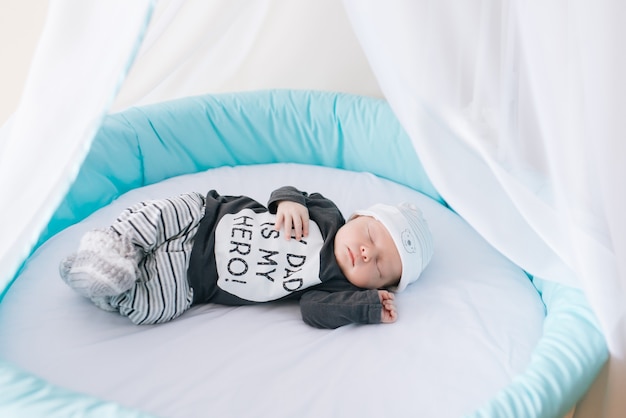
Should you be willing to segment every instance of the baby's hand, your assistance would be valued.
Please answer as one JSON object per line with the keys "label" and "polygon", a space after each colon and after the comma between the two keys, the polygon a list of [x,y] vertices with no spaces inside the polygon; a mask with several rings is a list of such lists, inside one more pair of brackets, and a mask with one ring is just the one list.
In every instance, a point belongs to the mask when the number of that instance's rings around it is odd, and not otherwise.
{"label": "baby's hand", "polygon": [[309,230],[309,213],[307,207],[301,204],[291,201],[286,200],[278,203],[276,217],[275,229],[278,231],[284,226],[285,230],[285,239],[290,240],[293,232],[297,241],[304,237],[308,236]]}
{"label": "baby's hand", "polygon": [[383,307],[382,312],[381,323],[394,323],[397,319],[397,312],[394,300],[394,294],[386,290],[378,290],[380,301]]}

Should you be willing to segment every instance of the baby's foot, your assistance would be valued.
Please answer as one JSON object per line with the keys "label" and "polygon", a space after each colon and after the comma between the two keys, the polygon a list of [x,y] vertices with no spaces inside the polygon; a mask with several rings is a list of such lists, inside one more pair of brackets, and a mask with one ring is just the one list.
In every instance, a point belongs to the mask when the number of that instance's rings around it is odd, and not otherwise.
{"label": "baby's foot", "polygon": [[91,300],[96,306],[106,311],[114,312],[118,310],[112,306],[109,302],[111,298],[110,296],[104,296],[102,297],[92,297]]}
{"label": "baby's foot", "polygon": [[81,295],[90,298],[119,295],[132,287],[136,279],[134,266],[130,260],[121,258],[114,261],[108,260],[95,253],[80,252],[70,256],[61,262],[60,267],[60,272],[61,276],[66,283]]}
{"label": "baby's foot", "polygon": [[76,253],[73,253],[68,256],[61,261],[59,265],[59,272],[63,280],[69,285],[67,278],[74,262],[76,257]]}
{"label": "baby's foot", "polygon": [[[77,255],[74,253],[62,260],[59,266],[60,275],[66,283],[83,295],[89,297],[80,290],[78,289],[85,289],[89,286],[88,282],[80,286],[79,281],[80,276],[70,275],[70,271]],[[98,307],[107,311],[116,311],[117,309],[111,306],[108,302],[111,297],[109,296],[93,296],[89,299]],[[86,289],[84,293],[89,293]]]}
{"label": "baby's foot", "polygon": [[123,241],[118,235],[109,230],[95,230],[87,233],[81,241],[78,252],[62,260],[59,267],[60,275],[67,284],[80,294],[91,299],[119,295],[132,287],[136,279],[136,268],[135,257],[136,253],[132,245]]}

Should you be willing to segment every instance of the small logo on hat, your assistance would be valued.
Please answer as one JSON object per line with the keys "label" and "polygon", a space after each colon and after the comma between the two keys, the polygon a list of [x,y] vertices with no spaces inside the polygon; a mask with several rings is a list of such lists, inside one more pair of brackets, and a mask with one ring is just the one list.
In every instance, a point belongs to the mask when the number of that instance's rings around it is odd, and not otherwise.
{"label": "small logo on hat", "polygon": [[416,239],[414,233],[408,229],[405,229],[401,234],[401,239],[405,250],[409,253],[415,253],[417,249],[416,246]]}

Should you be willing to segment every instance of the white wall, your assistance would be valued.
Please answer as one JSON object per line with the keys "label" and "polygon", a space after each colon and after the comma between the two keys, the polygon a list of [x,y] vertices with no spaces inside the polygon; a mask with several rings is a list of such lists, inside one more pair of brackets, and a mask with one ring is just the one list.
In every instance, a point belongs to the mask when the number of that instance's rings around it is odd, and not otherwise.
{"label": "white wall", "polygon": [[17,107],[34,50],[42,30],[47,9],[48,0],[0,0],[0,126],[4,124]]}
{"label": "white wall", "polygon": [[111,110],[118,111],[130,106],[158,102],[173,98],[198,94],[279,88],[335,91],[381,97],[381,91],[352,28],[342,2],[337,0],[189,0],[181,2],[173,0],[161,0],[157,5],[142,47]]}

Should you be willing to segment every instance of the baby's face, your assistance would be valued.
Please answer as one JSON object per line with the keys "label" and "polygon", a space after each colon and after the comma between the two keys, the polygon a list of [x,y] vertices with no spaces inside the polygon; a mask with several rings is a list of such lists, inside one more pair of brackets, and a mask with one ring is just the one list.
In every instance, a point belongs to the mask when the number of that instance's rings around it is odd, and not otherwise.
{"label": "baby's face", "polygon": [[402,268],[400,256],[390,234],[381,222],[369,216],[360,216],[349,221],[338,230],[334,242],[334,251],[335,257],[343,273],[352,284],[359,287],[369,289],[376,289],[396,285],[401,276]]}

